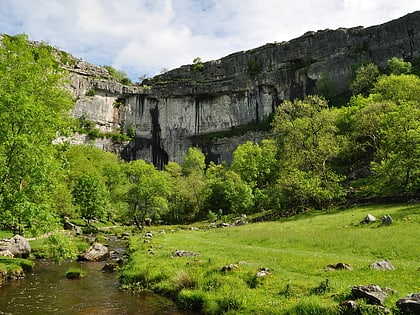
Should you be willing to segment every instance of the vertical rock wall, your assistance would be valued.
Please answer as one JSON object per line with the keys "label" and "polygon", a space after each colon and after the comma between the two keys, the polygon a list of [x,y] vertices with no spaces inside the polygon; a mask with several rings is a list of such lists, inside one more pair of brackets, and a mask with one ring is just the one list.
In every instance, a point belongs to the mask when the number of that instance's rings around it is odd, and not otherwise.
{"label": "vertical rock wall", "polygon": [[[313,92],[322,73],[326,73],[334,83],[336,94],[346,93],[353,66],[364,61],[372,61],[384,68],[389,58],[398,57],[410,60],[420,57],[420,12],[416,12],[379,26],[309,32],[298,38],[287,42],[267,44],[261,47],[247,51],[235,53],[218,60],[204,63],[201,70],[195,70],[194,65],[186,65],[144,81],[141,86],[128,87],[114,82],[102,74],[89,75],[92,69],[79,68],[71,70],[74,74],[72,85],[75,94],[79,97],[74,112],[75,116],[87,115],[105,131],[134,127],[137,136],[121,151],[125,159],[144,159],[161,167],[169,161],[181,162],[183,154],[193,145],[201,147],[209,159],[218,162],[231,160],[231,154],[237,145],[249,140],[258,140],[262,138],[261,134],[248,133],[240,137],[213,139],[199,138],[209,133],[225,132],[241,126],[257,123],[265,120],[282,100],[301,98]],[[95,96],[85,96],[90,89],[94,89]],[[116,109],[114,105],[117,100],[124,104]]]}

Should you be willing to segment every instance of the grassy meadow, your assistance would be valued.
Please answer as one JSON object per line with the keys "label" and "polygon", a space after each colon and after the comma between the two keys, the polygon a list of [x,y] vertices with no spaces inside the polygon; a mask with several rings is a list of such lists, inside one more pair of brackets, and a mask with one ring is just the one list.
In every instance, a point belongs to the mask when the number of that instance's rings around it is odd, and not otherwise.
{"label": "grassy meadow", "polygon": [[[397,314],[395,302],[410,293],[420,292],[420,252],[418,246],[420,234],[420,204],[404,204],[400,205],[371,205],[327,212],[314,212],[277,221],[256,223],[233,227],[208,229],[203,226],[198,230],[191,230],[186,227],[161,233],[156,229],[153,239],[147,240],[140,235],[132,237],[130,244],[131,258],[120,274],[123,287],[145,289],[173,298],[182,308],[206,314],[340,314],[339,303],[351,297],[351,286],[373,284],[393,289],[396,293],[390,293],[383,304]],[[390,260],[396,269],[391,271],[376,271],[369,268],[370,263],[384,259]],[[361,314],[382,314],[378,309],[360,301]],[[326,266],[340,262],[350,264],[354,270],[331,270]],[[192,257],[171,257],[176,249],[200,254]],[[388,213],[394,220],[393,225],[381,226],[380,218]],[[359,224],[369,212],[376,217],[378,222],[367,224]],[[269,269],[269,274],[263,277],[255,276],[262,266]],[[234,263],[233,270],[222,271],[223,267]]]}

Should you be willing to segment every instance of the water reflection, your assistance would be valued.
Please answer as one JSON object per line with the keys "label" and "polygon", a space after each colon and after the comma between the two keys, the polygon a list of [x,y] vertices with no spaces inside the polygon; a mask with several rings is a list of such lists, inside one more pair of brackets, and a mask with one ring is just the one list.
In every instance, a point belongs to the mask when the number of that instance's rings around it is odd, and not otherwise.
{"label": "water reflection", "polygon": [[[171,301],[163,298],[148,294],[137,295],[118,289],[118,281],[115,274],[103,273],[101,269],[105,263],[80,263],[76,262],[59,265],[45,262],[37,264],[34,269],[25,279],[0,287],[0,314],[15,315],[29,314],[40,315],[52,313],[66,315],[83,314],[114,315],[129,315],[133,314],[154,315],[176,315],[187,314],[179,312]],[[65,273],[69,268],[77,265],[87,271],[86,278],[79,280],[70,280],[65,277]]]}

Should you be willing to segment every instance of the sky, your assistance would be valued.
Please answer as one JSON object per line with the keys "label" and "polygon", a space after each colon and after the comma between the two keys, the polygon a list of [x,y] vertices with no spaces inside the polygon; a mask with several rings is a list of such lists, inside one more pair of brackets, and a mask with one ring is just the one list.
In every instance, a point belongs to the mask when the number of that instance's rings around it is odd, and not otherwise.
{"label": "sky", "polygon": [[380,24],[400,17],[420,9],[420,3],[416,0],[220,0],[0,0],[0,32],[8,35],[27,34],[30,40],[43,41],[95,65],[109,65],[128,74],[134,82],[139,81],[139,77],[149,77],[185,64],[192,64],[195,57],[199,57],[204,61],[216,60],[234,52],[256,48],[267,43],[287,41],[300,36],[306,32],[344,27],[369,26]]}

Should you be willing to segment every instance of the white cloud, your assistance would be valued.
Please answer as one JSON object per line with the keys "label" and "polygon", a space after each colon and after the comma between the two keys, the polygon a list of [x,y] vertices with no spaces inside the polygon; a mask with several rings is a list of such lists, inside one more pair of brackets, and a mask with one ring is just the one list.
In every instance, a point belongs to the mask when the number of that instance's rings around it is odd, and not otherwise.
{"label": "white cloud", "polygon": [[348,27],[363,25],[368,26],[382,23],[417,10],[416,0],[378,0],[374,1],[358,0],[265,0],[117,0],[0,0],[0,32],[11,34],[26,33],[32,40],[43,40],[97,65],[109,64],[128,72],[133,79],[145,73],[151,75],[158,73],[162,68],[172,68],[191,62],[198,55],[204,60],[217,59],[234,52],[257,47],[268,42],[288,40],[301,35],[307,31],[329,28]]}

